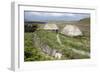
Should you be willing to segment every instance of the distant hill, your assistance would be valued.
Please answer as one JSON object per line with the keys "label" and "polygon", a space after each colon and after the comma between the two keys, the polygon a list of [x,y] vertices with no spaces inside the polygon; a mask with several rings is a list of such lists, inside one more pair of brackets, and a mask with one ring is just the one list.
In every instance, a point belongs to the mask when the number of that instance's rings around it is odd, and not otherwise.
{"label": "distant hill", "polygon": [[81,19],[81,20],[77,22],[77,25],[80,29],[86,36],[90,36],[90,18],[83,18],[85,19]]}
{"label": "distant hill", "polygon": [[81,23],[86,24],[90,24],[90,18],[85,18],[83,19],[82,19],[78,22]]}

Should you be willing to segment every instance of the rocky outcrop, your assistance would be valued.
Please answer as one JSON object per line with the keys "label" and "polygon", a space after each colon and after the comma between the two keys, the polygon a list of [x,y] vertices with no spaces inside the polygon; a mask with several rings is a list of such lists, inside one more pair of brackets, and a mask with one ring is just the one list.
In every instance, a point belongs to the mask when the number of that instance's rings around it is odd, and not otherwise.
{"label": "rocky outcrop", "polygon": [[53,48],[52,48],[47,44],[42,42],[41,38],[38,37],[37,34],[34,34],[33,37],[33,42],[35,47],[40,49],[43,53],[48,54],[50,56],[60,59],[62,55],[59,51]]}

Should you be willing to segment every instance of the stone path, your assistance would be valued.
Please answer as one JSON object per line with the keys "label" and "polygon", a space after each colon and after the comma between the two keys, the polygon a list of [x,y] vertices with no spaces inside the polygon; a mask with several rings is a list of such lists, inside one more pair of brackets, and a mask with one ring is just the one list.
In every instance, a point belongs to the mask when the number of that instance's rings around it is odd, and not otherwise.
{"label": "stone path", "polygon": [[62,47],[62,43],[59,37],[59,34],[56,35],[56,37],[58,42]]}

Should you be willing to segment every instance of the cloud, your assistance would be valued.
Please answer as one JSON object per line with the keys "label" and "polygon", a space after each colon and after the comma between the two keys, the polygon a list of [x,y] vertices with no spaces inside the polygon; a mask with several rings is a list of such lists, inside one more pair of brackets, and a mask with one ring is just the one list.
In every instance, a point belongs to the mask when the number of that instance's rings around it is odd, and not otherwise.
{"label": "cloud", "polygon": [[72,16],[70,17],[75,16],[77,15],[73,13],[72,13],[67,13],[64,15],[68,16]]}
{"label": "cloud", "polygon": [[41,15],[41,13],[39,12],[30,12],[34,15]]}
{"label": "cloud", "polygon": [[78,13],[58,13],[52,12],[54,13],[48,12],[32,12],[26,11],[25,14],[25,18],[24,19],[29,21],[38,20],[44,20],[42,21],[50,20],[54,20],[52,21],[56,20],[60,21],[58,20],[70,21],[74,21],[82,19],[88,17],[90,17],[90,14]]}
{"label": "cloud", "polygon": [[30,12],[30,14],[40,16],[61,16],[65,14],[62,13],[51,13],[50,11],[50,13],[38,12]]}
{"label": "cloud", "polygon": [[65,14],[61,13],[49,13],[50,15],[55,16],[63,16]]}

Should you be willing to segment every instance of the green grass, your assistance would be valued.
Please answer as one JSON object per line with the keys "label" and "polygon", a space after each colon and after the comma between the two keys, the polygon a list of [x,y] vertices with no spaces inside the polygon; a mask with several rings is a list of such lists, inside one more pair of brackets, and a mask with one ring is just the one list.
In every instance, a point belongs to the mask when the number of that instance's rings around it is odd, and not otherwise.
{"label": "green grass", "polygon": [[60,38],[62,42],[66,47],[67,48],[68,47],[77,49],[82,50],[88,52],[90,52],[90,45],[89,40],[90,42],[89,37],[84,36],[74,37],[70,37],[62,35],[60,35]]}
{"label": "green grass", "polygon": [[75,49],[84,51],[90,53],[90,43],[89,43],[90,41],[89,36],[83,36],[75,37],[71,37],[65,36],[59,33],[59,36],[61,41],[63,45],[63,46],[59,44],[56,37],[57,33],[55,32],[42,30],[39,31],[39,30],[32,33],[25,33],[24,36],[24,48],[25,46],[24,51],[25,56],[24,54],[24,60],[27,61],[37,61],[52,60],[56,60],[54,57],[50,56],[49,55],[42,52],[39,48],[35,47],[33,40],[34,36],[35,33],[40,39],[43,44],[47,44],[49,46],[51,47],[49,48],[56,49],[62,52],[63,56],[61,59],[67,59],[65,60],[70,59],[81,59],[88,58],[90,57],[85,55],[79,54],[75,52],[68,48],[75,48]]}
{"label": "green grass", "polygon": [[40,61],[49,60],[53,60],[53,57],[50,56],[41,52],[41,50],[35,47],[34,48],[33,42],[32,38],[33,40],[33,33],[25,33],[24,36],[24,61]]}
{"label": "green grass", "polygon": [[56,49],[60,49],[62,47],[58,45],[60,44],[57,42],[57,38],[56,37],[57,33],[55,32],[48,31],[40,30],[42,31],[37,31],[33,34],[37,34],[38,37],[41,38],[42,43],[49,45],[50,47]]}

